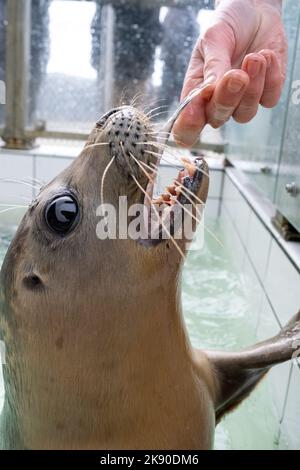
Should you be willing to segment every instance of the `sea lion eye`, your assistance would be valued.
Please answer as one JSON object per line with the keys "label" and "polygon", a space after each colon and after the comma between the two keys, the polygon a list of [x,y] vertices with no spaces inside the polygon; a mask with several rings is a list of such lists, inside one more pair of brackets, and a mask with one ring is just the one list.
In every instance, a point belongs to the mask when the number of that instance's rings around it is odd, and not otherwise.
{"label": "sea lion eye", "polygon": [[60,235],[65,235],[69,233],[74,229],[77,224],[79,217],[79,207],[77,201],[73,195],[62,195],[64,196],[59,196],[52,200],[48,205],[45,210],[45,219],[48,226],[52,231]]}

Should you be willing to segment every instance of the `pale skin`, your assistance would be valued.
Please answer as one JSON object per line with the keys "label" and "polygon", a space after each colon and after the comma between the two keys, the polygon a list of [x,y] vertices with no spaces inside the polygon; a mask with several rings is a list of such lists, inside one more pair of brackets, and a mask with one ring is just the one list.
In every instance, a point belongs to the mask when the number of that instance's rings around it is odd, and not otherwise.
{"label": "pale skin", "polygon": [[260,105],[269,108],[274,107],[279,101],[285,80],[287,59],[287,43],[281,16],[282,8],[282,0],[217,0],[212,24],[204,34],[196,43],[185,78],[181,99],[185,97],[195,88],[207,82],[207,86],[200,95],[196,97],[180,116],[174,127],[174,135],[177,141],[183,145],[190,147],[195,143],[206,124],[210,124],[213,128],[219,128],[232,117],[239,123],[247,123],[255,116]]}

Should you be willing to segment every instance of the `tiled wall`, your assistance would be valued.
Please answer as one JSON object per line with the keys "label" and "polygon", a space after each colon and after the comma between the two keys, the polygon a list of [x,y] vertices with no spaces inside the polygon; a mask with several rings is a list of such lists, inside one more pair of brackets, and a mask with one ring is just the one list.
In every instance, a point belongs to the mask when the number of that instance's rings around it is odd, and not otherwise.
{"label": "tiled wall", "polygon": [[[264,340],[278,333],[279,329],[289,321],[298,311],[300,307],[300,273],[287,257],[278,243],[277,239],[273,237],[228,176],[226,174],[224,182],[221,217],[227,218],[232,221],[232,225],[226,224],[228,235],[236,248],[236,261],[238,268],[252,278],[249,287],[253,290],[249,297],[253,299],[253,320],[256,324],[257,340]],[[300,369],[299,364],[286,363],[273,368],[267,378],[270,396],[273,402],[276,415],[278,419],[278,448],[300,449]]]}
{"label": "tiled wall", "polygon": [[[32,201],[42,185],[48,182],[71,163],[72,157],[63,157],[59,155],[51,157],[37,153],[33,151],[18,153],[7,151],[0,151],[0,212],[6,209],[5,205],[27,205]],[[22,208],[16,209],[3,214],[0,220],[0,226],[5,221],[18,221],[26,209]]]}

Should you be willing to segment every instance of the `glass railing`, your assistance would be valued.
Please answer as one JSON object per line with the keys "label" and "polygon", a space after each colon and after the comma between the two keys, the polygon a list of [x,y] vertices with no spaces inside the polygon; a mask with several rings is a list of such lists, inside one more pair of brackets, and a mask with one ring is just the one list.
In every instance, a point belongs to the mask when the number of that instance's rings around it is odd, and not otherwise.
{"label": "glass railing", "polygon": [[[284,22],[289,46],[288,67],[287,78],[282,96],[278,105],[272,110],[261,108],[253,121],[246,125],[240,125],[231,120],[226,126],[226,139],[228,143],[227,155],[230,161],[247,173],[256,187],[269,199],[277,205],[280,212],[294,225],[296,229],[300,230],[300,183],[299,179],[300,167],[300,135],[298,130],[300,121],[300,70],[300,41],[299,37],[300,5],[299,0],[284,0]],[[299,195],[296,194],[299,186]]]}

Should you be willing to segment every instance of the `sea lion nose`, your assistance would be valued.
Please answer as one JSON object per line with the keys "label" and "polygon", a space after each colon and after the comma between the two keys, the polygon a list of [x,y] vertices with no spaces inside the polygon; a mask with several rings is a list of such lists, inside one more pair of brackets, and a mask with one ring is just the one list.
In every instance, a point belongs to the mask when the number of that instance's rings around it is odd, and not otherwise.
{"label": "sea lion nose", "polygon": [[154,139],[152,135],[152,125],[146,116],[133,107],[127,106],[116,109],[107,116],[103,129],[106,133],[108,139],[111,155],[115,157],[116,161],[122,169],[129,173],[139,177],[141,170],[139,166],[140,160],[147,164],[150,159],[150,151],[153,151],[152,142]]}

